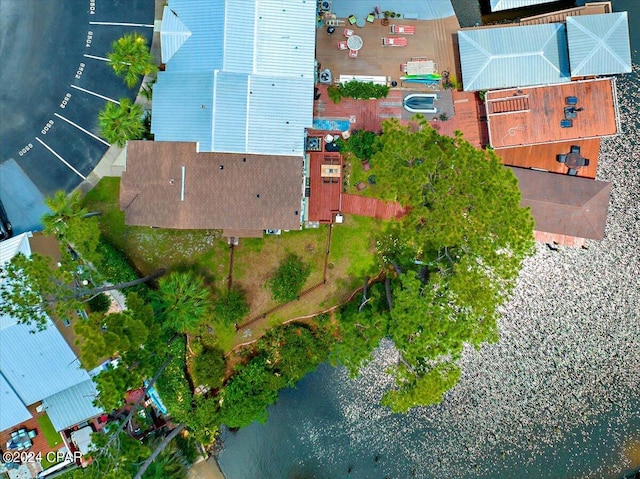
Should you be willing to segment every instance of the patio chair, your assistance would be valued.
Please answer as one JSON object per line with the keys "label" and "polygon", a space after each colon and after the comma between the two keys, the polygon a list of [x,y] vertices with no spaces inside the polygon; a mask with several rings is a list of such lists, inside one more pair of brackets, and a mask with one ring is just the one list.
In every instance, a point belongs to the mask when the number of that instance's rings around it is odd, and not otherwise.
{"label": "patio chair", "polygon": [[349,50],[349,52],[348,56],[353,59],[357,58],[358,54],[358,50]]}
{"label": "patio chair", "polygon": [[570,168],[567,174],[570,176],[577,176],[578,172],[578,170],[573,168]]}
{"label": "patio chair", "polygon": [[337,45],[339,50],[347,50],[348,48],[347,42],[345,41],[339,41]]}
{"label": "patio chair", "polygon": [[357,19],[355,15],[350,15],[348,18],[349,24],[354,25],[356,23]]}
{"label": "patio chair", "polygon": [[566,97],[566,104],[572,106],[577,104],[578,102],[578,98],[575,96],[568,96],[570,97]]}
{"label": "patio chair", "polygon": [[391,33],[394,34],[404,34],[411,35],[415,34],[415,26],[409,25],[398,25],[392,24],[391,27]]}
{"label": "patio chair", "polygon": [[37,430],[33,429],[28,432],[28,435],[29,439],[32,439],[36,437],[37,435]]}
{"label": "patio chair", "polygon": [[589,166],[590,162],[590,160],[585,158],[584,161],[584,166]]}
{"label": "patio chair", "polygon": [[352,29],[346,28],[345,28],[343,32],[343,36],[348,38],[354,35],[354,31]]}
{"label": "patio chair", "polygon": [[561,128],[569,128],[573,126],[572,124],[572,120],[570,119],[564,119],[560,121],[560,124]]}
{"label": "patio chair", "polygon": [[566,163],[567,154],[560,154],[558,155],[557,156],[557,161],[561,163]]}
{"label": "patio chair", "polygon": [[372,23],[374,22],[375,17],[374,13],[370,13],[367,17],[366,20],[367,22]]}
{"label": "patio chair", "polygon": [[571,145],[570,149],[570,153],[573,154],[580,155],[580,146],[575,145]]}
{"label": "patio chair", "polygon": [[384,37],[383,39],[382,37],[382,42],[383,46],[395,46],[400,47],[409,45],[408,44],[408,40],[404,37]]}

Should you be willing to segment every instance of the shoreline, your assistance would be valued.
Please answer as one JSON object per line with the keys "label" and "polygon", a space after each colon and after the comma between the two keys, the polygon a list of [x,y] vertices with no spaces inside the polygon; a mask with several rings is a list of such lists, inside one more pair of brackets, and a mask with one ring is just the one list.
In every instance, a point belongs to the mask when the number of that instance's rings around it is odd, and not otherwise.
{"label": "shoreline", "polygon": [[196,463],[189,469],[188,478],[191,479],[226,479],[226,478],[217,462],[215,455],[211,455],[208,459],[204,459]]}

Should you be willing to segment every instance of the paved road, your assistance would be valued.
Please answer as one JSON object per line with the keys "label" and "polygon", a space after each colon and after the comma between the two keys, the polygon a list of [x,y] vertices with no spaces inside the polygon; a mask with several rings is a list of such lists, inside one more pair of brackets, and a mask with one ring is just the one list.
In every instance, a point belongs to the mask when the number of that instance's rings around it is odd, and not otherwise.
{"label": "paved road", "polygon": [[104,60],[112,42],[126,33],[137,32],[144,35],[150,44],[153,31],[154,1],[148,0],[0,0],[0,130],[0,197],[17,234],[36,225],[43,210],[43,198],[59,189],[72,190],[91,172],[109,146],[99,135],[97,113],[108,102],[127,96],[133,98],[138,88],[129,89],[112,72]]}

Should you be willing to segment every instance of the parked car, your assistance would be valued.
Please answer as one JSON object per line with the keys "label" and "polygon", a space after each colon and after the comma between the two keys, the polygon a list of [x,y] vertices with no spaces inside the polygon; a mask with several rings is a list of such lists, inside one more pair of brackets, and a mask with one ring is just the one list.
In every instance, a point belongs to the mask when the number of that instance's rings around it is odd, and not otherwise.
{"label": "parked car", "polygon": [[12,226],[8,218],[5,209],[0,201],[0,241],[10,238],[13,234]]}

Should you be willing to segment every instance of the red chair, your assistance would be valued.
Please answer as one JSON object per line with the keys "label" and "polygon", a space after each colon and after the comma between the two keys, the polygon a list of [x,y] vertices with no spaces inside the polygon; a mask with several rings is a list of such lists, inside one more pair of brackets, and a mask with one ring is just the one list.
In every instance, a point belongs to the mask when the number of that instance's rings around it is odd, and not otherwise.
{"label": "red chair", "polygon": [[349,58],[353,58],[353,59],[357,58],[358,54],[358,50],[349,50]]}
{"label": "red chair", "polygon": [[347,42],[345,41],[339,41],[337,45],[339,50],[347,50],[348,48]]}
{"label": "red chair", "polygon": [[354,31],[346,27],[343,33],[344,37],[350,37],[354,35]]}

